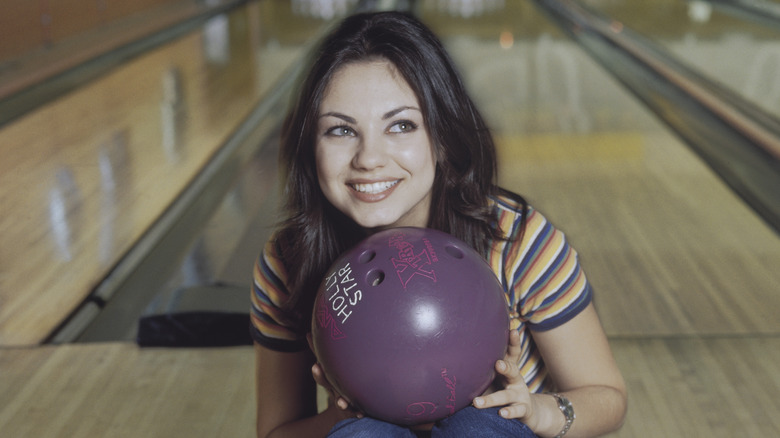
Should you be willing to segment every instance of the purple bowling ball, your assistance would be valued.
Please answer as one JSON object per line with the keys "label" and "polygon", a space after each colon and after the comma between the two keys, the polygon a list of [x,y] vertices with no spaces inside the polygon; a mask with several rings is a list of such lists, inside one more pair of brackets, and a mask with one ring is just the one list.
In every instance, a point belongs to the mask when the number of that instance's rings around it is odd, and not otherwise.
{"label": "purple bowling ball", "polygon": [[474,397],[483,394],[494,378],[495,361],[504,357],[508,342],[509,322],[508,308],[503,288],[485,260],[468,245],[446,233],[425,228],[396,228],[374,234],[338,258],[328,272],[318,291],[312,321],[312,337],[315,353],[327,377],[337,390],[367,415],[400,425],[414,425],[437,421],[470,404]]}

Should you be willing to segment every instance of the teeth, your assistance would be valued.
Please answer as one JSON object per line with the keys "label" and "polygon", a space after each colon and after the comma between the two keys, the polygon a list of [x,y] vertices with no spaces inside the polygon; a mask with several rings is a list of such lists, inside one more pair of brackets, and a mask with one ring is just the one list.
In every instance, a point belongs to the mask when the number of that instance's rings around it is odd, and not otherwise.
{"label": "teeth", "polygon": [[398,183],[397,179],[396,181],[391,181],[381,182],[370,184],[353,184],[352,187],[357,191],[362,193],[375,194],[380,193],[388,189]]}

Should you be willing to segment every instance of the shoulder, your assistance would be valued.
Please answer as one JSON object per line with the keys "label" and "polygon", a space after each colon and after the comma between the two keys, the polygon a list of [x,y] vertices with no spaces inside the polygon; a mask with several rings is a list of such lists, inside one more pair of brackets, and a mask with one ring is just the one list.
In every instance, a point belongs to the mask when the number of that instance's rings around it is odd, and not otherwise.
{"label": "shoulder", "polygon": [[[519,243],[523,238],[527,232],[530,224],[536,227],[540,226],[540,221],[546,223],[546,219],[541,215],[520,195],[504,189],[500,189],[496,195],[489,197],[489,202],[494,211],[496,222],[496,226],[506,241],[503,243],[512,242]],[[535,221],[531,224],[533,218]]]}
{"label": "shoulder", "polygon": [[254,283],[256,291],[262,291],[276,306],[280,306],[282,302],[286,299],[289,293],[287,289],[288,276],[286,267],[282,257],[279,243],[276,235],[273,235],[266,243],[260,255],[256,261],[253,274]]}
{"label": "shoulder", "polygon": [[497,193],[489,197],[489,201],[497,210],[502,211],[511,212],[517,214],[522,214],[529,206],[526,200],[520,195],[504,189],[499,189]]}
{"label": "shoulder", "polygon": [[278,238],[278,234],[274,234],[265,244],[258,262],[261,264],[266,264],[275,271],[280,272],[284,272],[283,253]]}
{"label": "shoulder", "polygon": [[306,345],[306,340],[299,332],[298,328],[290,321],[289,312],[286,305],[290,297],[287,284],[288,278],[287,271],[280,255],[280,246],[277,239],[273,237],[266,242],[261,254],[256,261],[253,276],[253,286],[251,296],[251,334],[255,342],[269,349],[279,351],[298,351],[304,349]]}

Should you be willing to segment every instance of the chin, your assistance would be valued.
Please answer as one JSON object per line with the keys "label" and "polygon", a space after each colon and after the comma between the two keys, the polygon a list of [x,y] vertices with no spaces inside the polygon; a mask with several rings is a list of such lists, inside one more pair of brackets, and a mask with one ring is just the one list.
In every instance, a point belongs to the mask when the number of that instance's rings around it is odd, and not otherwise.
{"label": "chin", "polygon": [[364,216],[359,218],[353,218],[358,225],[363,228],[370,229],[377,229],[377,230],[396,227],[399,220],[398,218],[387,219],[379,218],[368,218]]}
{"label": "chin", "polygon": [[396,227],[395,223],[390,223],[382,221],[364,221],[360,222],[356,222],[359,226],[365,229],[372,230],[379,230]]}

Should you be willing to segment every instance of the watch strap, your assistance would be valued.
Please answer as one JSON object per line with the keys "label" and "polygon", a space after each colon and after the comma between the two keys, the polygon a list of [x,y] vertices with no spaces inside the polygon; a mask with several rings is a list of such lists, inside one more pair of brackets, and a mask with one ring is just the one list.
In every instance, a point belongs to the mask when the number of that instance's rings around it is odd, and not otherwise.
{"label": "watch strap", "polygon": [[560,394],[556,393],[550,393],[556,400],[559,408],[563,414],[565,418],[565,424],[563,428],[555,438],[561,438],[568,432],[572,425],[576,417],[573,407],[571,403],[567,398]]}

